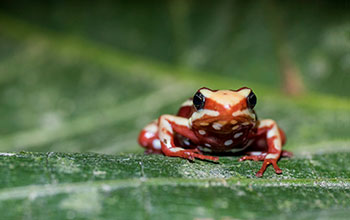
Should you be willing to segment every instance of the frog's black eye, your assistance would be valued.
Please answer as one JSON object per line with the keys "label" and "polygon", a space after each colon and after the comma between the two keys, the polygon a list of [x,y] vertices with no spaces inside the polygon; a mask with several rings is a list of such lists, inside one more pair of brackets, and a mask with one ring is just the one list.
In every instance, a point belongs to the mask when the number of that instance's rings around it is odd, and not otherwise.
{"label": "frog's black eye", "polygon": [[205,98],[203,94],[198,91],[194,96],[193,99],[193,104],[197,111],[198,110],[203,109],[203,108],[205,104]]}
{"label": "frog's black eye", "polygon": [[253,91],[251,91],[249,95],[247,97],[247,103],[249,107],[249,108],[253,109],[257,102],[257,98]]}

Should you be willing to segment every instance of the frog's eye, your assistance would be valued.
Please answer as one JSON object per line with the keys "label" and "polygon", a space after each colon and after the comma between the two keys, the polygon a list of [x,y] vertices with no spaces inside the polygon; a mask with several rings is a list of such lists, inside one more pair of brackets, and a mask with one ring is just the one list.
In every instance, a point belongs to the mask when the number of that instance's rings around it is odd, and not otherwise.
{"label": "frog's eye", "polygon": [[253,91],[251,91],[247,97],[247,103],[249,107],[249,108],[253,109],[257,102],[257,98]]}
{"label": "frog's eye", "polygon": [[199,91],[194,95],[193,100],[193,104],[197,111],[198,110],[203,109],[203,108],[205,104],[205,96],[201,93]]}

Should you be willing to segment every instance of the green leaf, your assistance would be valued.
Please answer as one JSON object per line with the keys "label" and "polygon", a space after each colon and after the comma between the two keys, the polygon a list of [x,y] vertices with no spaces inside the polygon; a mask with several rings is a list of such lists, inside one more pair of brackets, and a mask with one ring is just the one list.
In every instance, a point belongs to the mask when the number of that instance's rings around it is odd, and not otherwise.
{"label": "green leaf", "polygon": [[[189,51],[185,57],[179,57],[179,65],[154,60],[150,57],[136,56],[123,48],[124,44],[132,44],[132,35],[126,34],[120,39],[106,43],[98,37],[119,35],[123,32],[111,28],[95,31],[102,24],[88,22],[85,28],[101,35],[97,37],[89,35],[71,34],[70,29],[54,30],[41,24],[43,19],[36,21],[26,19],[27,9],[15,17],[1,13],[0,18],[0,86],[0,113],[3,117],[0,126],[0,151],[24,150],[45,152],[52,151],[61,151],[66,153],[0,153],[0,217],[6,219],[330,219],[347,219],[350,213],[349,156],[350,100],[345,97],[338,97],[310,92],[301,97],[292,98],[280,93],[276,85],[278,79],[274,76],[274,59],[264,50],[265,45],[272,49],[270,44],[260,44],[262,34],[252,34],[249,29],[233,41],[241,42],[251,36],[258,38],[240,43],[232,43],[231,35],[223,36],[236,30],[215,30],[217,23],[227,22],[231,12],[227,4],[214,9],[215,13],[205,17],[211,17],[215,20],[202,34],[190,36],[196,44],[180,45],[179,54]],[[145,155],[134,153],[143,149],[136,145],[137,132],[147,123],[164,113],[174,113],[180,104],[198,88],[202,86],[217,88],[234,88],[244,86],[252,87],[258,95],[259,101],[256,109],[260,118],[273,118],[286,131],[288,139],[286,148],[296,153],[296,157],[292,159],[282,159],[279,164],[283,171],[283,175],[276,175],[270,166],[262,179],[255,178],[255,174],[262,163],[250,161],[239,163],[237,157],[221,157],[219,164],[197,160],[193,163],[179,158],[171,158],[158,155]],[[346,78],[330,76],[323,79],[324,84],[311,80],[306,82],[322,91],[333,90],[345,96],[349,88],[333,85],[340,80],[346,86]],[[146,39],[157,44],[150,44],[148,53],[154,53],[162,59],[168,44],[166,38],[155,32]],[[262,13],[260,7],[248,8],[248,16],[256,17],[256,12]],[[200,61],[218,68],[194,68]],[[174,16],[181,16],[182,9],[173,4]],[[307,63],[312,54],[301,54],[300,59]],[[192,28],[181,25],[177,27],[177,37],[181,37],[182,28]],[[62,6],[56,13],[68,14],[66,8]],[[258,18],[253,27],[263,28]],[[105,155],[117,152],[134,152],[129,154]],[[227,23],[227,27],[240,25],[238,16],[236,24]],[[203,54],[205,59],[196,59],[196,54]],[[124,19],[110,19],[106,24]],[[100,152],[104,154],[70,152]],[[316,35],[312,31],[312,42]],[[344,68],[344,74],[347,67],[343,60]],[[121,48],[112,47],[117,43]],[[337,32],[330,30],[331,36]]]}
{"label": "green leaf", "polygon": [[128,219],[144,218],[155,219],[194,219],[198,218],[229,219],[245,219],[249,218],[274,219],[346,218],[349,214],[350,178],[349,153],[318,154],[312,156],[283,159],[278,163],[284,174],[276,175],[270,166],[262,179],[253,176],[260,166],[261,162],[237,162],[238,157],[220,157],[220,164],[197,160],[193,162],[178,158],[171,158],[160,155],[123,154],[115,156],[88,153],[23,153],[3,153],[0,157],[0,210],[4,219],[67,219],[71,218],[84,219],[105,219],[109,218]]}

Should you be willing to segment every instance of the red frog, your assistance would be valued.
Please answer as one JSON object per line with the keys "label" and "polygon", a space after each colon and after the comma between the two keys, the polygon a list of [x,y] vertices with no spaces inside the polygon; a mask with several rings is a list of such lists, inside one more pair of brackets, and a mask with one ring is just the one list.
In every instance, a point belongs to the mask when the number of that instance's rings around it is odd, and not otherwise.
{"label": "red frog", "polygon": [[278,175],[283,171],[278,167],[277,162],[281,156],[291,157],[292,153],[282,150],[282,146],[285,144],[286,138],[284,133],[278,126],[275,121],[270,119],[258,120],[254,110],[257,100],[256,96],[250,88],[244,87],[237,90],[213,90],[203,87],[196,92],[192,99],[189,99],[183,103],[176,116],[167,114],[161,116],[156,120],[146,126],[141,132],[138,140],[140,145],[146,148],[146,153],[162,153],[167,156],[185,158],[191,160],[197,159],[216,161],[220,158],[211,155],[216,154],[224,154],[240,152],[247,154],[239,159],[239,161],[250,160],[259,161],[263,161],[262,167],[256,174],[257,177],[261,177],[270,163]]}

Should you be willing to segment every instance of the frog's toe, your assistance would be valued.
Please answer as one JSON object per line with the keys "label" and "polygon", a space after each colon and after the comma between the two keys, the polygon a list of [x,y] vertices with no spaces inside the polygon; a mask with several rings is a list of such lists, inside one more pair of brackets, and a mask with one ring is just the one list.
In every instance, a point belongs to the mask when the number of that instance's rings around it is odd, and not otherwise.
{"label": "frog's toe", "polygon": [[188,151],[198,154],[203,154],[199,149],[195,148],[193,149],[186,149],[186,151]]}
{"label": "frog's toe", "polygon": [[271,164],[272,165],[274,169],[276,174],[281,174],[282,172],[282,170],[278,167],[277,162],[277,160],[275,159],[265,159],[261,168],[256,174],[257,177],[262,177],[264,173],[266,170],[267,166]]}
{"label": "frog's toe", "polygon": [[200,153],[195,153],[195,150],[191,149],[193,150],[185,150],[181,152],[181,157],[191,160],[195,160],[195,158],[203,160],[217,161],[220,159],[217,157],[206,155],[204,155]]}
{"label": "frog's toe", "polygon": [[251,160],[258,161],[264,160],[265,156],[266,155],[247,155],[249,156],[244,156],[239,159],[239,162],[247,160]]}
{"label": "frog's toe", "polygon": [[219,158],[217,157],[206,155],[200,154],[196,154],[196,158],[204,160],[208,160],[213,161],[215,162],[219,160]]}

